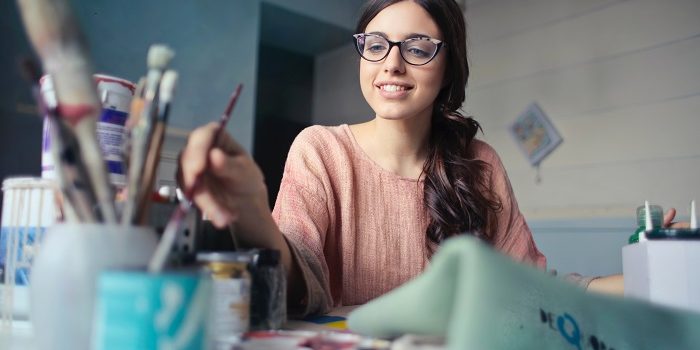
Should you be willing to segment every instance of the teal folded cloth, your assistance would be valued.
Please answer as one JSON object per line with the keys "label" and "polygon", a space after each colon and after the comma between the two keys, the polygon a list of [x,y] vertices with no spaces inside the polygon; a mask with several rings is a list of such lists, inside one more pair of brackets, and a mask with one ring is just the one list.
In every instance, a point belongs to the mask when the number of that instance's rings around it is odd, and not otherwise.
{"label": "teal folded cloth", "polygon": [[460,236],[446,241],[424,273],[406,284],[356,309],[348,316],[348,326],[352,331],[369,336],[388,338],[408,333],[413,334],[446,336],[448,349],[579,349],[607,350],[670,349],[700,349],[700,314],[657,306],[641,301],[590,293],[569,283],[557,279],[535,268],[519,264],[472,237]]}

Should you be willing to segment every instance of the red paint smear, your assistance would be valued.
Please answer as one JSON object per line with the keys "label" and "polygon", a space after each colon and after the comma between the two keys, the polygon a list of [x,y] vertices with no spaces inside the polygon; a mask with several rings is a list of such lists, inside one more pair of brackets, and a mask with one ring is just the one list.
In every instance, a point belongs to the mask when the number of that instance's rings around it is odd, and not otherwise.
{"label": "red paint smear", "polygon": [[90,117],[96,110],[90,105],[58,105],[56,109],[57,115],[68,122],[73,128],[78,124],[84,119]]}

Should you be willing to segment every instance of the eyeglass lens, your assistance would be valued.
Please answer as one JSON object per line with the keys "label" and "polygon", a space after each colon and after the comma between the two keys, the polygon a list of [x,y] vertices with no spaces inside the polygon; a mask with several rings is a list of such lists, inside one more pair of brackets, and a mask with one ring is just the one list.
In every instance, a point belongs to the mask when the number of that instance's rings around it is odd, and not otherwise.
{"label": "eyeglass lens", "polygon": [[[406,62],[416,65],[421,65],[427,63],[435,56],[439,46],[428,38],[411,38],[400,42],[400,47],[401,55]],[[388,40],[382,36],[369,34],[357,38],[358,51],[361,53],[362,57],[369,61],[378,61],[383,59],[387,56],[391,46]]]}

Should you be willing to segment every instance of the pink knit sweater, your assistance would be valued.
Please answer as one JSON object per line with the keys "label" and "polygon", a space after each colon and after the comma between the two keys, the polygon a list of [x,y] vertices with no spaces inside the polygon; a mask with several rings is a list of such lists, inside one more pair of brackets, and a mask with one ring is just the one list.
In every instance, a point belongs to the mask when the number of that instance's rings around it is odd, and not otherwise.
{"label": "pink knit sweater", "polygon": [[[302,302],[301,314],[322,313],[336,306],[362,304],[395,288],[421,273],[428,263],[430,258],[426,243],[426,230],[429,220],[423,201],[423,181],[401,177],[382,168],[368,157],[355,140],[348,125],[332,127],[312,126],[302,131],[291,146],[273,216],[290,245],[295,261],[299,264],[307,290],[306,297]],[[516,259],[545,269],[546,259],[538,250],[514,197],[510,183],[498,155],[487,143],[476,140],[472,143],[477,158],[491,165],[490,184],[500,198],[503,208],[498,214],[498,231],[495,235],[494,248]]]}

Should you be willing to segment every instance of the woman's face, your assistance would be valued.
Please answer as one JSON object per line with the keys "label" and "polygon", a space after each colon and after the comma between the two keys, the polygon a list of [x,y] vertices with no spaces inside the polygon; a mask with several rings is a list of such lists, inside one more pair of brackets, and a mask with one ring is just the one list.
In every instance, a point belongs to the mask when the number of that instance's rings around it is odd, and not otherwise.
{"label": "woman's face", "polygon": [[[396,120],[401,119],[407,120],[418,117],[430,118],[434,101],[441,89],[446,63],[445,51],[441,50],[434,59],[425,65],[419,66],[410,65],[402,59],[398,46],[393,46],[385,59],[377,62],[371,62],[364,59],[360,59],[360,81],[362,92],[366,100],[379,118]],[[391,41],[400,41],[417,36],[443,40],[441,31],[428,13],[419,5],[409,0],[394,4],[384,9],[368,23],[364,33],[372,33],[384,36]]]}

